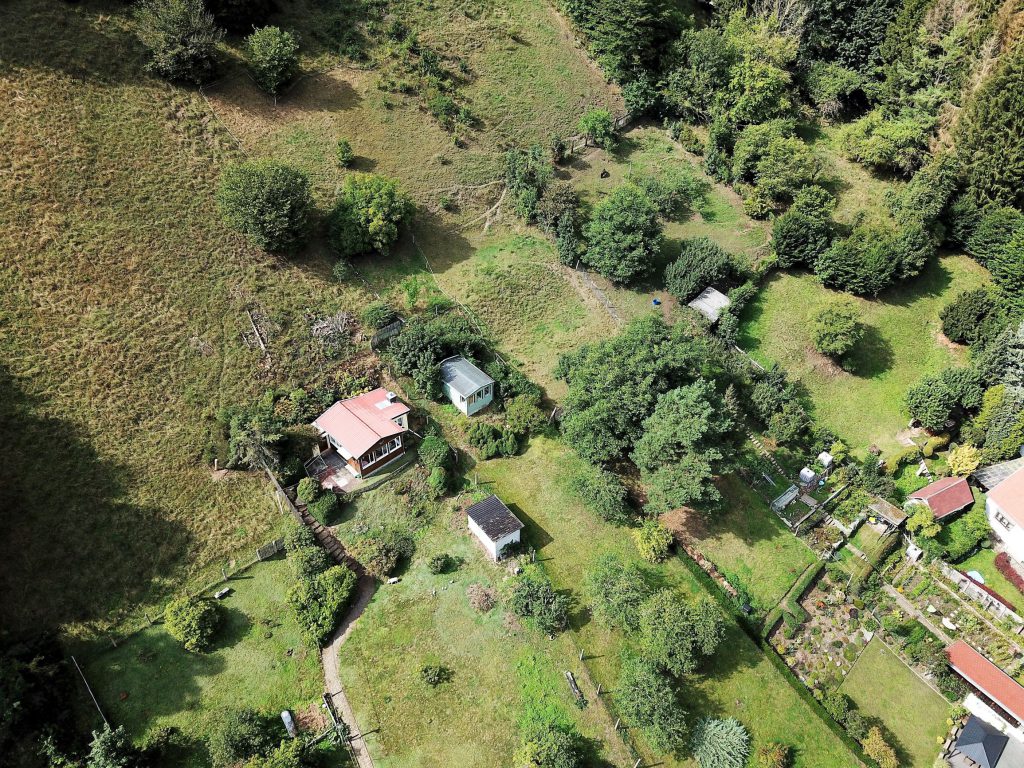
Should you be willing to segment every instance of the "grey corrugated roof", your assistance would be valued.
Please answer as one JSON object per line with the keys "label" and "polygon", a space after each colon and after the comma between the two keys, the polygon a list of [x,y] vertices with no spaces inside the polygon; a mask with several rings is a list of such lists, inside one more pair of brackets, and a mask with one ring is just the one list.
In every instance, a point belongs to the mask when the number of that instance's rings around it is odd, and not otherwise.
{"label": "grey corrugated roof", "polygon": [[977,482],[987,491],[991,490],[1002,481],[1005,480],[1018,470],[1024,467],[1024,457],[1006,461],[976,470],[973,475]]}
{"label": "grey corrugated roof", "polygon": [[983,768],[997,768],[1009,738],[975,716],[972,716],[965,725],[955,745],[955,749],[972,760]]}
{"label": "grey corrugated roof", "polygon": [[442,381],[450,386],[454,391],[466,398],[486,385],[495,383],[493,379],[463,357],[459,356],[453,356],[441,362],[441,373]]}
{"label": "grey corrugated roof", "polygon": [[907,515],[903,510],[884,499],[875,496],[874,502],[867,506],[873,511],[891,524],[898,527],[907,519]]}
{"label": "grey corrugated roof", "polygon": [[717,321],[722,312],[730,305],[729,298],[712,287],[708,287],[698,296],[687,304],[688,306],[700,312],[713,322]]}
{"label": "grey corrugated roof", "polygon": [[496,541],[523,528],[523,524],[496,495],[492,495],[466,509],[467,516],[479,526],[491,541]]}

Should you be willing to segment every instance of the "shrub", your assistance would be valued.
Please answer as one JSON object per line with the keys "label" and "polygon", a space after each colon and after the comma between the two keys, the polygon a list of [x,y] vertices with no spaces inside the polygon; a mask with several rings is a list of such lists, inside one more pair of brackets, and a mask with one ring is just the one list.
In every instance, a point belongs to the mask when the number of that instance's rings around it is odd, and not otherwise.
{"label": "shrub", "polygon": [[305,242],[312,205],[309,178],[301,171],[270,160],[256,160],[228,165],[223,171],[217,193],[217,204],[226,223],[246,236],[256,245],[269,251],[294,252]]}
{"label": "shrub", "polygon": [[304,636],[311,645],[317,646],[324,642],[334,630],[340,617],[340,613],[348,604],[357,584],[357,576],[345,566],[337,565],[310,578],[297,581],[288,592],[288,602],[295,614]]}
{"label": "shrub", "polygon": [[836,198],[820,187],[808,186],[798,192],[791,207],[774,220],[771,245],[780,267],[786,268],[797,265],[811,266],[830,247],[835,233],[835,225],[831,218]]}
{"label": "shrub", "polygon": [[906,404],[913,418],[918,419],[929,431],[938,431],[944,428],[945,423],[960,409],[971,409],[980,405],[982,393],[977,374],[974,370],[965,368],[949,368],[936,375],[927,376],[909,390],[906,396]]}
{"label": "shrub", "polygon": [[312,545],[299,547],[289,550],[287,558],[294,576],[298,579],[310,578],[329,569],[334,564],[325,550],[320,545]]}
{"label": "shrub", "polygon": [[467,440],[471,446],[475,447],[479,452],[481,459],[485,460],[498,456],[510,456],[515,454],[518,449],[518,442],[514,433],[510,431],[502,431],[490,424],[481,421],[473,423],[467,431]]}
{"label": "shrub", "polygon": [[338,510],[339,506],[338,497],[332,492],[326,491],[321,493],[311,502],[307,504],[307,510],[312,517],[322,525],[327,526]]}
{"label": "shrub", "polygon": [[742,768],[746,765],[750,750],[749,734],[740,722],[734,718],[720,719],[702,718],[694,730],[691,746],[693,753],[701,768]]}
{"label": "shrub", "polygon": [[896,172],[908,175],[919,167],[928,155],[928,144],[934,125],[934,119],[921,113],[907,110],[894,119],[885,116],[881,110],[875,110],[847,127],[840,133],[840,144],[848,157],[877,169]]}
{"label": "shrub", "polygon": [[864,335],[864,329],[859,320],[860,313],[856,305],[850,300],[838,300],[827,305],[813,315],[811,333],[814,345],[818,352],[833,358],[841,358],[852,350]]}
{"label": "shrub", "polygon": [[216,605],[207,599],[185,596],[172,601],[168,606],[164,615],[165,625],[168,633],[190,652],[202,652],[208,649],[219,623],[220,615]]}
{"label": "shrub", "polygon": [[298,523],[290,525],[284,537],[285,546],[287,553],[304,547],[317,546],[317,541],[311,529],[308,526]]}
{"label": "shrub", "polygon": [[558,725],[550,722],[530,722],[523,729],[522,742],[515,756],[515,765],[531,766],[537,768],[580,768],[584,763],[584,741],[573,726]]}
{"label": "shrub", "polygon": [[646,658],[655,662],[666,671],[678,677],[694,672],[700,662],[714,653],[723,637],[723,619],[720,609],[707,600],[689,604],[682,601],[680,595],[672,590],[661,590],[646,599],[640,607],[637,618],[640,635],[640,645]]}
{"label": "shrub", "polygon": [[594,465],[581,463],[567,478],[570,491],[579,496],[585,505],[602,519],[617,525],[625,525],[631,522],[632,518],[627,502],[627,492],[619,477],[613,473]]}
{"label": "shrub", "polygon": [[449,476],[447,470],[442,467],[434,467],[430,472],[427,478],[427,484],[434,498],[440,498],[447,493],[449,486]]}
{"label": "shrub", "polygon": [[452,462],[453,455],[451,447],[445,439],[437,435],[427,435],[420,445],[418,451],[419,456],[425,467],[430,470],[437,468],[449,468]]}
{"label": "shrub", "polygon": [[333,247],[344,258],[375,251],[385,255],[397,237],[399,228],[414,211],[414,205],[411,198],[400,186],[398,181],[380,176],[368,174],[351,174],[344,179],[338,201],[329,216],[330,241]]}
{"label": "shrub", "polygon": [[538,565],[530,564],[517,576],[513,579],[508,599],[508,607],[515,614],[522,617],[533,617],[541,631],[550,634],[566,629],[568,622],[569,599],[567,595],[556,593],[550,580]]}
{"label": "shrub", "polygon": [[[137,748],[123,726],[111,729],[109,724],[104,724],[102,731],[93,731],[88,755],[85,764],[86,768],[131,768],[148,764],[150,755]],[[70,761],[59,753],[53,742],[53,736],[49,733],[44,739],[41,754],[51,758],[49,766],[77,766],[82,764]]]}
{"label": "shrub", "polygon": [[987,287],[960,292],[951,303],[943,307],[940,313],[943,333],[952,341],[959,343],[973,344],[992,335],[992,322],[998,311],[996,298],[992,290]]}
{"label": "shrub", "polygon": [[457,564],[457,560],[447,553],[440,553],[430,558],[428,562],[428,570],[433,574],[438,575],[447,573],[454,569]]}
{"label": "shrub", "polygon": [[885,740],[879,727],[875,726],[869,730],[867,735],[862,742],[865,754],[879,764],[879,768],[899,768],[899,763],[895,751]]}
{"label": "shrub", "polygon": [[776,742],[767,742],[759,745],[755,752],[755,756],[757,768],[789,768],[791,761],[791,750],[789,746]]}
{"label": "shrub", "polygon": [[536,397],[529,395],[519,395],[506,403],[505,414],[506,429],[516,436],[525,436],[538,433],[542,430],[547,422],[546,414],[540,409]]}
{"label": "shrub", "polygon": [[255,757],[269,754],[275,746],[274,733],[267,718],[252,709],[246,708],[226,711],[216,722],[208,739],[208,745],[213,764],[219,768],[225,768]]}
{"label": "shrub", "polygon": [[630,283],[650,273],[661,251],[662,235],[657,206],[636,185],[626,184],[616,188],[612,193],[597,204],[587,228],[587,250],[584,257],[585,262],[604,276],[616,283]]}
{"label": "shrub", "polygon": [[947,457],[948,466],[951,474],[957,476],[966,476],[973,472],[981,463],[982,458],[981,451],[974,446],[967,444],[963,444],[952,449],[949,453]]}
{"label": "shrub", "polygon": [[992,207],[983,211],[976,226],[967,238],[965,244],[968,252],[984,265],[988,265],[1007,245],[1015,233],[1024,229],[1024,214],[1014,208],[1006,207]]}
{"label": "shrub", "polygon": [[147,70],[167,79],[201,83],[210,78],[216,67],[216,48],[224,33],[214,25],[213,16],[206,11],[203,0],[144,0],[139,4],[136,14],[138,35],[150,54],[150,59],[146,66]]}
{"label": "shrub", "polygon": [[723,281],[733,273],[733,267],[730,255],[718,244],[705,237],[700,237],[683,240],[679,257],[665,271],[665,281],[667,290],[682,303],[688,302],[708,286]]}
{"label": "shrub", "polygon": [[689,730],[686,721],[686,713],[680,705],[670,680],[651,661],[637,657],[627,657],[623,663],[617,693],[616,702],[623,716],[641,729],[651,746],[660,752],[678,754],[684,751],[688,745]]}
{"label": "shrub", "polygon": [[572,184],[568,182],[559,182],[546,187],[543,195],[535,206],[534,213],[537,225],[550,236],[557,237],[563,227],[571,228],[574,233],[581,225],[581,217],[579,209],[580,201],[579,196]]}
{"label": "shrub", "polygon": [[358,541],[350,545],[350,553],[365,568],[367,572],[379,579],[385,579],[391,574],[402,557],[410,557],[415,549],[412,540],[406,535],[390,532],[373,537],[369,537]]}
{"label": "shrub", "polygon": [[586,138],[587,143],[598,146],[610,151],[615,147],[615,135],[611,113],[606,110],[593,108],[586,112],[579,120],[578,129]]}
{"label": "shrub", "polygon": [[528,150],[516,149],[508,150],[505,155],[505,176],[506,188],[512,200],[517,214],[527,220],[532,220],[537,206],[553,173],[551,163],[545,151],[538,145],[532,145]]}
{"label": "shrub", "polygon": [[550,137],[549,146],[552,162],[556,164],[562,164],[568,157],[568,144],[562,135],[555,134]]}
{"label": "shrub", "polygon": [[377,301],[369,304],[362,312],[360,318],[363,324],[369,328],[376,330],[384,327],[397,320],[399,316],[397,311],[388,303],[384,301]]}
{"label": "shrub", "polygon": [[633,531],[633,539],[642,558],[651,563],[659,563],[666,559],[672,542],[672,535],[658,520],[648,519],[643,522],[640,528]]}
{"label": "shrub", "polygon": [[478,612],[485,613],[490,611],[497,603],[497,593],[492,589],[481,584],[471,584],[467,589],[467,596],[471,607]]}
{"label": "shrub", "polygon": [[308,504],[314,500],[320,495],[321,491],[319,483],[313,477],[306,477],[299,481],[296,491],[298,499],[304,503]]}
{"label": "shrub", "polygon": [[336,144],[336,157],[339,165],[344,168],[350,167],[355,159],[355,153],[349,141],[344,138],[339,138]]}
{"label": "shrub", "polygon": [[421,670],[421,679],[431,687],[435,687],[451,680],[452,676],[452,672],[449,668],[439,665],[426,665]]}
{"label": "shrub", "polygon": [[1024,578],[1013,566],[1009,556],[1006,552],[1001,552],[996,555],[994,563],[998,571],[1015,587],[1024,594]]}
{"label": "shrub", "polygon": [[849,237],[835,241],[826,251],[819,256],[814,265],[815,272],[826,286],[860,295],[876,295],[895,280],[899,268],[894,258],[895,240],[893,232],[886,228],[868,225],[860,225],[855,228]]}
{"label": "shrub", "polygon": [[243,768],[305,768],[310,764],[305,755],[306,746],[302,739],[284,740],[266,756],[253,758],[244,764]]}
{"label": "shrub", "polygon": [[255,81],[259,87],[271,94],[278,94],[281,87],[294,77],[298,67],[298,43],[294,35],[275,26],[268,26],[256,30],[246,38],[246,43],[250,67]]}

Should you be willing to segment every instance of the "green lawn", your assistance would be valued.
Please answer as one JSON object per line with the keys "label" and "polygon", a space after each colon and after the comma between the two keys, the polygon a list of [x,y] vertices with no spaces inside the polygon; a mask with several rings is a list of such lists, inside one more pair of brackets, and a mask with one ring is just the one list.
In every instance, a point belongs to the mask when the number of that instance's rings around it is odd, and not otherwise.
{"label": "green lawn", "polygon": [[168,635],[161,623],[145,630],[115,649],[99,650],[82,666],[110,722],[124,726],[136,739],[161,727],[176,726],[196,745],[183,763],[190,766],[209,765],[204,740],[220,711],[248,706],[272,716],[287,708],[300,716],[320,718],[319,698],[324,686],[318,653],[304,644],[285,597],[293,577],[283,556],[255,565],[229,582],[234,593],[218,603],[223,623],[210,653],[190,654]]}
{"label": "green lawn", "polygon": [[[528,537],[539,549],[538,557],[557,586],[578,596],[588,567],[603,553],[614,552],[634,561],[638,557],[628,532],[600,521],[574,498],[561,480],[579,460],[562,443],[546,438],[534,438],[525,454],[515,458],[479,463],[475,469],[483,486],[499,495],[526,524]],[[755,741],[778,740],[795,746],[796,766],[855,766],[856,760],[823,724],[738,626],[732,625],[711,667],[686,684],[685,705],[693,717],[705,714],[716,716],[735,715],[750,729]],[[607,630],[581,613],[575,618],[575,634],[586,653],[593,676],[608,690],[614,690],[625,640],[619,632]],[[651,574],[661,583],[697,596],[703,590],[679,559],[672,559]],[[688,764],[647,753],[645,760],[664,759],[666,765]]]}
{"label": "green lawn", "polygon": [[[543,711],[556,720],[574,722],[583,735],[597,744],[597,757],[622,766],[630,761],[603,711],[592,705],[581,711],[575,706],[562,671],[571,670],[579,676],[582,667],[567,635],[550,641],[534,629],[508,618],[500,605],[484,615],[470,607],[466,592],[471,584],[482,584],[500,591],[508,571],[490,562],[465,528],[464,515],[446,506],[418,540],[416,555],[397,585],[382,585],[339,653],[342,678],[361,727],[374,731],[366,738],[376,765],[388,768],[399,766],[481,768],[505,766],[519,745],[519,725],[529,712]],[[382,488],[360,498],[361,516],[387,517],[394,501],[384,498],[390,492]],[[459,568],[451,574],[432,575],[426,566],[430,557],[443,551],[462,560]],[[421,680],[420,671],[425,664],[439,664],[452,670],[452,680],[433,689]],[[346,520],[341,529],[343,537],[353,524]]]}
{"label": "green lawn", "polygon": [[889,740],[899,753],[901,765],[931,766],[939,748],[938,740],[949,730],[946,723],[950,708],[946,700],[927,685],[891,651],[879,639],[870,642],[842,684],[841,691],[851,697],[861,712],[868,718],[878,718],[894,740]]}
{"label": "green lawn", "polygon": [[763,364],[780,363],[804,388],[815,418],[860,451],[872,443],[889,452],[898,448],[897,433],[904,429],[909,417],[902,408],[905,392],[924,375],[966,360],[963,348],[952,348],[941,335],[939,310],[959,292],[985,283],[988,273],[974,261],[963,255],[947,255],[931,263],[921,275],[887,291],[875,300],[854,299],[860,308],[866,329],[865,338],[852,353],[847,372],[814,350],[809,334],[809,317],[829,300],[842,294],[823,288],[812,275],[804,273],[774,273],[759,294],[743,313],[739,344]]}
{"label": "green lawn", "polygon": [[1024,609],[1024,594],[1002,575],[995,565],[996,552],[991,549],[980,549],[979,551],[967,559],[957,563],[956,568],[964,572],[977,571],[984,577],[985,585],[994,590],[1013,604],[1019,611]]}
{"label": "green lawn", "polygon": [[736,475],[724,476],[719,486],[725,500],[723,512],[710,514],[706,523],[699,527],[699,548],[730,580],[743,586],[750,594],[755,610],[766,611],[775,606],[790,588],[795,580],[816,558],[805,544],[790,532],[759,495]]}

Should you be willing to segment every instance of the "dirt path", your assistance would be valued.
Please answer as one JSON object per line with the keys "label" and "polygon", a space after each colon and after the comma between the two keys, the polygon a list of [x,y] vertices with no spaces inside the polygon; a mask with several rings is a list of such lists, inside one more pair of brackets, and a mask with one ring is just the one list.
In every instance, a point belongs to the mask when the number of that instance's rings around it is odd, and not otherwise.
{"label": "dirt path", "polygon": [[887,594],[894,598],[901,609],[913,616],[925,626],[930,631],[943,641],[947,646],[953,643],[952,638],[941,628],[932,622],[931,619],[910,602],[905,596],[901,594],[889,584],[883,584],[883,587]]}
{"label": "dirt path", "polygon": [[339,715],[352,729],[350,744],[356,758],[359,768],[373,768],[374,764],[370,756],[362,732],[359,728],[352,709],[341,685],[338,660],[341,647],[348,637],[355,622],[360,616],[374,594],[376,587],[375,578],[364,574],[359,581],[356,601],[327,644],[321,651],[322,665],[324,673],[325,687]]}

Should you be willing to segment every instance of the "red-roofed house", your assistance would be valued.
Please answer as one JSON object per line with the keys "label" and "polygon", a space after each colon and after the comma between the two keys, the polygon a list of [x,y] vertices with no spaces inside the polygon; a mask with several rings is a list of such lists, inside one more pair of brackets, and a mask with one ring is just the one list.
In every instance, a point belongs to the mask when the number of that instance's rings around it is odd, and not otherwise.
{"label": "red-roofed house", "polygon": [[355,478],[362,478],[380,469],[406,453],[403,436],[408,429],[407,415],[411,410],[392,393],[380,387],[362,395],[337,402],[315,420],[313,425],[327,444],[321,458],[326,465],[331,466],[330,455],[334,451],[342,458],[347,469]]}
{"label": "red-roofed house", "polygon": [[974,498],[970,487],[965,479],[954,477],[947,477],[934,482],[908,496],[907,505],[923,504],[929,507],[932,511],[936,520],[941,520],[960,511],[974,503]]}
{"label": "red-roofed house", "polygon": [[1007,553],[1010,557],[1019,562],[1024,562],[1024,468],[1021,468],[991,489],[986,500],[986,512],[993,532],[1002,542]]}
{"label": "red-roofed house", "polygon": [[1017,728],[1024,720],[1024,688],[992,662],[963,641],[956,641],[946,649],[950,667],[972,687],[977,695],[1011,725]]}

